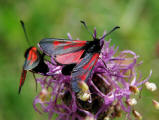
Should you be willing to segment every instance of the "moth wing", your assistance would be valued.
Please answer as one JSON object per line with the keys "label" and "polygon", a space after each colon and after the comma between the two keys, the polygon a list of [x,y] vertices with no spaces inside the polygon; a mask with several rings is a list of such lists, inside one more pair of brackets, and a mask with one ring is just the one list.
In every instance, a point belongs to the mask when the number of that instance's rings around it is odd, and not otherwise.
{"label": "moth wing", "polygon": [[78,87],[78,82],[81,81],[87,81],[89,78],[96,63],[99,57],[99,53],[93,53],[95,54],[89,53],[88,53],[74,68],[71,75],[71,82],[72,88],[74,92],[79,92],[80,90],[79,85]]}
{"label": "moth wing", "polygon": [[73,64],[77,63],[80,59],[82,55],[84,52],[84,50],[81,50],[76,52],[59,55],[56,55],[54,58],[57,63],[62,64]]}
{"label": "moth wing", "polygon": [[28,52],[28,53],[25,60],[23,68],[25,69],[23,70],[31,70],[36,67],[39,63],[41,58],[40,52],[38,51],[36,47],[32,47]]}
{"label": "moth wing", "polygon": [[71,40],[63,39],[47,38],[49,39],[44,39],[40,41],[39,45],[40,47],[43,51],[45,53],[50,56],[54,57],[55,61],[60,64],[73,64],[78,62],[83,53],[85,49],[85,44],[86,46],[87,41]]}
{"label": "moth wing", "polygon": [[26,76],[27,72],[28,71],[23,69],[21,74],[19,87],[19,95],[21,91],[21,89],[25,81]]}

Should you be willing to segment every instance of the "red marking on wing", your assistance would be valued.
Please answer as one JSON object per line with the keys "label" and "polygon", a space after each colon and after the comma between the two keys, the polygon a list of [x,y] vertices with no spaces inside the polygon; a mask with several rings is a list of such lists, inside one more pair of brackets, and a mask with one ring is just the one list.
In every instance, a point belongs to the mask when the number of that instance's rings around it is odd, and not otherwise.
{"label": "red marking on wing", "polygon": [[71,44],[73,42],[71,41],[66,41],[65,44]]}
{"label": "red marking on wing", "polygon": [[77,44],[73,44],[64,46],[64,49],[67,49],[71,47],[81,47],[85,45],[85,43],[75,43]]}
{"label": "red marking on wing", "polygon": [[19,89],[19,94],[20,94],[22,86],[24,83],[26,77],[27,71],[23,69],[23,70],[21,74],[20,82]]}
{"label": "red marking on wing", "polygon": [[81,76],[80,77],[81,80],[85,81],[87,77],[88,73],[87,71],[86,73]]}
{"label": "red marking on wing", "polygon": [[54,41],[53,44],[55,46],[59,45],[60,44],[62,43],[58,41]]}
{"label": "red marking on wing", "polygon": [[[85,45],[85,43],[88,41],[81,41],[77,40],[67,41],[60,41],[56,40],[58,41],[53,41],[53,45],[56,47],[61,44],[65,44],[63,45],[66,46],[70,44],[75,44],[77,45],[78,48],[78,45],[76,44],[80,44],[80,46]],[[74,46],[76,45],[72,45]]]}
{"label": "red marking on wing", "polygon": [[21,74],[20,83],[19,87],[20,86],[21,87],[24,83],[26,77],[27,71],[25,70],[23,70]]}
{"label": "red marking on wing", "polygon": [[81,50],[76,52],[70,53],[69,53],[61,55],[57,55],[55,58],[56,61],[61,64],[70,64],[79,62],[80,58],[82,55],[84,51],[85,50]]}
{"label": "red marking on wing", "polygon": [[[92,70],[92,69],[96,63],[98,59],[99,55],[99,53],[95,53],[97,54],[94,54],[90,61],[84,66],[83,65],[83,69],[87,70],[84,74],[80,76],[80,79],[84,81],[85,81]],[[92,63],[94,60],[95,62],[92,64]]]}
{"label": "red marking on wing", "polygon": [[83,65],[83,69],[88,69],[88,68],[93,61],[97,58],[98,55],[99,57],[99,54],[97,53],[94,55],[93,56],[89,62],[84,66]]}
{"label": "red marking on wing", "polygon": [[28,61],[30,61],[29,65],[30,63],[30,65],[34,63],[32,62],[35,62],[37,59],[38,58],[37,53],[37,48],[36,47],[32,47],[29,52],[28,59]]}
{"label": "red marking on wing", "polygon": [[76,40],[72,40],[73,42],[78,43],[86,43],[87,41]]}

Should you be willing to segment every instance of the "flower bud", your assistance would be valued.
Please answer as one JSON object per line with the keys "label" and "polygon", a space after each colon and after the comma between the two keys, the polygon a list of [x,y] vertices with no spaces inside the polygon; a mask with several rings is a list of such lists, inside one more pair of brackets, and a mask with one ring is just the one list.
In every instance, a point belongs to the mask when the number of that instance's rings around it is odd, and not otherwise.
{"label": "flower bud", "polygon": [[110,120],[110,118],[106,116],[106,118],[105,116],[103,120]]}
{"label": "flower bud", "polygon": [[133,106],[137,104],[137,102],[135,98],[131,98],[133,99],[128,99],[126,102],[127,105],[129,106]]}
{"label": "flower bud", "polygon": [[147,89],[153,92],[153,91],[157,90],[157,87],[155,83],[146,82],[145,85]]}
{"label": "flower bud", "polygon": [[39,97],[42,102],[46,101],[47,98],[50,97],[50,92],[46,89],[42,89],[42,91],[40,93]]}
{"label": "flower bud", "polygon": [[84,101],[88,101],[90,98],[91,97],[88,85],[83,81],[79,81],[81,82],[78,82],[78,85],[81,90],[77,95],[80,100]]}
{"label": "flower bud", "polygon": [[84,120],[96,120],[95,117],[91,116],[86,116]]}
{"label": "flower bud", "polygon": [[135,94],[138,94],[139,93],[139,89],[135,86],[129,86],[129,90]]}
{"label": "flower bud", "polygon": [[78,81],[78,85],[80,89],[84,92],[89,91],[89,87],[88,86],[84,81],[80,81],[79,83]]}
{"label": "flower bud", "polygon": [[159,109],[159,102],[155,100],[152,100],[152,102],[154,106],[158,111]]}
{"label": "flower bud", "polygon": [[122,112],[121,107],[119,103],[118,102],[115,106],[115,116],[117,117],[121,117],[122,116]]}
{"label": "flower bud", "polygon": [[90,98],[91,97],[90,92],[86,92],[80,91],[77,95],[80,100],[84,101],[88,101]]}
{"label": "flower bud", "polygon": [[142,117],[140,113],[135,110],[132,111],[132,112],[135,118],[139,119],[137,120],[142,120]]}

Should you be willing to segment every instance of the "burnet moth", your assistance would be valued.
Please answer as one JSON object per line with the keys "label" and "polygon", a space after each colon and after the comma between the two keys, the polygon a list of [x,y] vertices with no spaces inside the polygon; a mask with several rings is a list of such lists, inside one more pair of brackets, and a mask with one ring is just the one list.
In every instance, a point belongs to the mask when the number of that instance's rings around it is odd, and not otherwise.
{"label": "burnet moth", "polygon": [[[64,39],[52,38],[48,38],[42,39],[39,43],[40,48],[42,49],[44,53],[48,55],[53,57],[56,62],[60,65],[65,65],[64,69],[61,71],[65,71],[66,73],[65,72],[66,75],[71,73],[71,85],[74,92],[76,93],[80,92],[79,82],[81,81],[85,81],[86,82],[88,80],[95,65],[98,60],[100,53],[104,43],[104,38],[115,30],[121,27],[115,26],[111,31],[106,34],[104,34],[101,38],[97,38],[96,35],[96,30],[94,30],[94,34],[92,35],[93,39],[93,41],[86,41],[74,40]],[[90,33],[84,21],[81,21],[88,31]]]}
{"label": "burnet moth", "polygon": [[[24,55],[25,59],[25,60],[22,71],[20,79],[19,90],[19,95],[21,91],[21,89],[25,81],[26,77],[27,71],[31,71],[33,74],[33,76],[36,82],[35,75],[34,73],[40,73],[44,75],[46,75],[46,74],[49,70],[48,66],[45,64],[44,59],[44,54],[41,54],[39,50],[34,46],[29,47],[27,50],[26,50]],[[29,45],[30,45],[30,44],[26,31],[25,26],[23,21],[20,21],[22,27],[27,41]],[[36,90],[37,88],[37,81],[36,83]]]}

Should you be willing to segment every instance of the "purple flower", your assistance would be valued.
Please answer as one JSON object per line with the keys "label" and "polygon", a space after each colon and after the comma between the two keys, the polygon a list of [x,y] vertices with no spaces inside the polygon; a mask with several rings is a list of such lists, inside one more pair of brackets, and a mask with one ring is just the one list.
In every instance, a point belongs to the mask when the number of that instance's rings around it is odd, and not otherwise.
{"label": "purple flower", "polygon": [[[48,76],[44,76],[37,78],[37,82],[41,85],[41,91],[36,97],[33,104],[35,110],[41,113],[45,112],[49,114],[49,119],[51,119],[54,114],[58,115],[56,119],[59,120],[105,120],[120,117],[123,112],[127,113],[126,117],[130,120],[130,114],[138,112],[131,112],[134,111],[133,106],[138,103],[134,98],[135,95],[140,95],[138,93],[140,92],[144,83],[148,81],[151,75],[152,71],[151,70],[148,77],[144,81],[141,77],[141,73],[137,72],[137,68],[142,62],[137,63],[138,56],[133,51],[127,50],[122,51],[118,53],[118,49],[110,45],[111,40],[107,41],[104,41],[104,37],[102,37],[104,44],[99,58],[87,83],[89,88],[90,98],[89,100],[84,100],[80,99],[78,95],[77,95],[72,91],[70,81],[71,77],[67,75],[67,76],[63,75],[61,72],[63,66],[58,66],[55,61],[51,58],[51,62],[46,62],[49,68]],[[68,34],[69,39],[72,39],[71,35]],[[95,30],[94,36],[96,36],[96,32]],[[40,104],[39,108],[36,104]]]}

